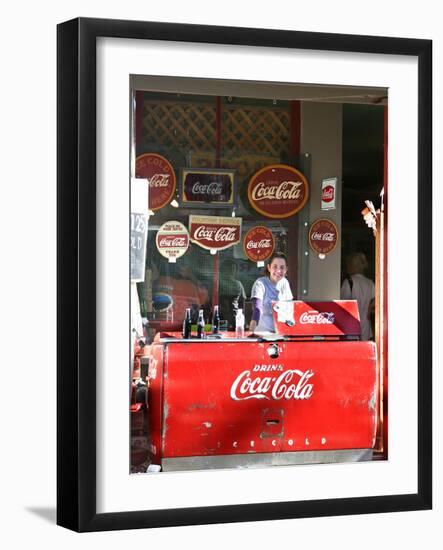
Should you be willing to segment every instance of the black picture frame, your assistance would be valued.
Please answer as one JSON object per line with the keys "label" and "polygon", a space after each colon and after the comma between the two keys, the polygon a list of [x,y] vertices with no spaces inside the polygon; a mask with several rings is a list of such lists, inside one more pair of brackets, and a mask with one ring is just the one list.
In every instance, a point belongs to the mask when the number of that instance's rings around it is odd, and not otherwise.
{"label": "black picture frame", "polygon": [[[57,453],[57,524],[79,532],[312,517],[431,509],[432,505],[432,215],[432,44],[431,40],[333,34],[247,28],[232,28],[184,24],[79,18],[58,25],[57,96],[58,121],[57,172],[58,187],[57,210],[57,313],[58,317],[57,334]],[[98,380],[96,374],[96,255],[96,41],[97,37],[106,37],[270,47],[415,56],[418,60],[418,257],[418,455],[417,490],[415,494],[237,505],[111,513],[99,514],[96,510],[96,394]]]}

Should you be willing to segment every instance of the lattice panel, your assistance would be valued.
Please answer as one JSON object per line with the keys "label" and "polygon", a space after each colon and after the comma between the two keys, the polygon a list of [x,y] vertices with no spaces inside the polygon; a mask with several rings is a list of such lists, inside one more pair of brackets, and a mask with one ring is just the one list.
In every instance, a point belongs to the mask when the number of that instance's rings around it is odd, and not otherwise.
{"label": "lattice panel", "polygon": [[[236,169],[239,177],[246,177],[267,164],[279,162],[283,151],[287,152],[289,148],[290,114],[286,109],[268,109],[262,107],[239,105],[224,105],[222,109],[221,156],[221,167]],[[216,129],[216,112],[215,105],[200,103],[185,103],[145,101],[143,109],[143,143],[156,144],[159,148],[192,152],[188,158],[194,167],[202,166],[215,167]]]}
{"label": "lattice panel", "polygon": [[163,102],[155,103],[145,101],[143,111],[143,141],[149,143],[155,143],[162,147],[182,149],[215,149],[216,143],[216,132],[215,125],[216,115],[215,106],[203,104],[182,104]]}
{"label": "lattice panel", "polygon": [[280,157],[282,151],[288,151],[289,145],[289,132],[290,116],[287,110],[270,110],[265,108],[240,106],[230,106],[223,109],[222,137],[222,145],[224,150],[244,151],[249,153],[264,154],[274,157]]}

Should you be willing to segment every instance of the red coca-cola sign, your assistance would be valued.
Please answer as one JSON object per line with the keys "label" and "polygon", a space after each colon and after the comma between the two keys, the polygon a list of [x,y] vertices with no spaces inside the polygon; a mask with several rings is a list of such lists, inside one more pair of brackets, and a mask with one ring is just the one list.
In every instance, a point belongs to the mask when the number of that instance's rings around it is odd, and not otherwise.
{"label": "red coca-cola sign", "polygon": [[176,187],[176,178],[174,170],[172,166],[167,159],[158,154],[152,153],[146,153],[136,158],[136,178],[147,178],[149,182],[149,209],[155,211],[167,205],[174,196]]}
{"label": "red coca-cola sign", "polygon": [[272,255],[275,245],[275,241],[272,232],[267,228],[263,226],[257,226],[250,229],[245,235],[243,243],[244,252],[249,259],[255,262],[264,261]]}
{"label": "red coca-cola sign", "polygon": [[189,246],[189,235],[185,226],[181,223],[177,221],[168,221],[161,226],[156,235],[156,245],[159,253],[170,261],[174,261],[185,254]]}
{"label": "red coca-cola sign", "polygon": [[336,225],[331,220],[325,219],[319,219],[312,224],[309,233],[309,243],[313,251],[319,254],[327,254],[332,252],[336,247],[338,240],[338,230]]}
{"label": "red coca-cola sign", "polygon": [[358,305],[355,300],[338,300],[326,302],[280,301],[273,302],[272,309],[276,329],[279,334],[302,337],[313,336],[358,336],[361,332]]}
{"label": "red coca-cola sign", "polygon": [[234,245],[240,241],[241,233],[241,218],[209,216],[195,216],[191,215],[189,218],[189,231],[191,241],[208,250],[222,250]]}
{"label": "red coca-cola sign", "polygon": [[307,180],[303,174],[294,168],[287,165],[278,164],[268,166],[258,171],[251,179],[248,186],[248,198],[251,205],[256,211],[265,216],[271,218],[286,218],[296,213],[303,208],[308,199],[309,193],[309,188]]}

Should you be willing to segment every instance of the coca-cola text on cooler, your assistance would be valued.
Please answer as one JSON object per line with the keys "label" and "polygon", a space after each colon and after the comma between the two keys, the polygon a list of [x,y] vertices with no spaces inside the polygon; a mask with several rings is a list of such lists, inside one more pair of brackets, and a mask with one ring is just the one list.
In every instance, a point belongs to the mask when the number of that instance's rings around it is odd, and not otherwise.
{"label": "coca-cola text on cooler", "polygon": [[334,312],[324,312],[310,311],[308,312],[303,312],[300,317],[299,322],[302,324],[334,324],[335,320]]}
{"label": "coca-cola text on cooler", "polygon": [[234,381],[230,390],[230,398],[236,401],[240,401],[250,399],[287,400],[291,399],[300,400],[310,399],[313,394],[314,387],[310,380],[314,375],[314,372],[310,369],[304,372],[297,369],[291,369],[282,372],[279,376],[262,376],[251,374],[251,370],[246,370],[240,373]]}
{"label": "coca-cola text on cooler", "polygon": [[290,200],[295,200],[301,198],[301,191],[300,187],[304,184],[300,181],[283,181],[278,184],[267,185],[263,182],[259,182],[254,188],[251,195],[253,200],[258,201],[267,199]]}

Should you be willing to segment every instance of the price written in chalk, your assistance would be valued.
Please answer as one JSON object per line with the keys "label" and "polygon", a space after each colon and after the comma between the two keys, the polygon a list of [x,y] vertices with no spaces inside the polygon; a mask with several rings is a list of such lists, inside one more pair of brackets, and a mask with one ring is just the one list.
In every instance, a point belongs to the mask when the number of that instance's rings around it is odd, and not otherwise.
{"label": "price written in chalk", "polygon": [[142,281],[144,278],[144,270],[147,229],[147,216],[143,213],[131,213],[131,231],[130,238],[131,260],[131,281]]}

